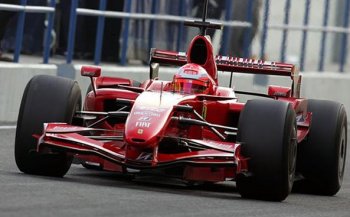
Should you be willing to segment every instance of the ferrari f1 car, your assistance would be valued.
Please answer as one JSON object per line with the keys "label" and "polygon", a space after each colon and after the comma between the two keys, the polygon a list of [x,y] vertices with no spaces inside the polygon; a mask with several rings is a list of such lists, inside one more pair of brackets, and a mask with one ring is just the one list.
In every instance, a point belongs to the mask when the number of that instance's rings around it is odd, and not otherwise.
{"label": "ferrari f1 car", "polygon": [[[116,77],[102,77],[100,67],[82,66],[81,75],[91,78],[91,84],[82,107],[81,91],[76,81],[58,77],[41,75],[33,77],[26,86],[20,107],[15,142],[15,159],[19,169],[23,173],[63,177],[70,168],[73,158],[80,160],[85,167],[97,167],[102,170],[135,175],[160,175],[180,179],[190,183],[212,183],[224,181],[235,181],[239,193],[242,197],[278,201],[284,200],[290,193],[294,182],[298,187],[323,195],[334,195],[339,191],[343,178],[347,144],[347,116],[343,105],[336,102],[320,100],[308,100],[300,97],[300,88],[301,78],[294,65],[281,63],[214,55],[210,39],[206,34],[206,28],[221,28],[221,24],[205,22],[206,6],[202,21],[189,21],[184,24],[201,28],[200,33],[191,42],[186,53],[168,51],[153,49],[150,56],[150,79],[141,83],[128,79]],[[291,77],[291,87],[269,86],[266,94],[245,92],[218,85],[218,71],[233,73],[248,73]],[[178,66],[178,70],[172,81],[158,80],[159,64]],[[236,94],[252,94],[262,98],[249,100],[245,103],[239,101]]]}

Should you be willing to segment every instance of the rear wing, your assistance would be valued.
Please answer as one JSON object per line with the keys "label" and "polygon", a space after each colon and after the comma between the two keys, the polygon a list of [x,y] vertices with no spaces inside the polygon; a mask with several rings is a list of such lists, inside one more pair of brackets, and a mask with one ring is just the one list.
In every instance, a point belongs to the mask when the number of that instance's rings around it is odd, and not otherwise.
{"label": "rear wing", "polygon": [[[301,75],[299,75],[296,65],[291,64],[259,60],[244,58],[240,58],[228,56],[223,56],[217,55],[215,59],[217,66],[217,71],[224,71],[231,72],[230,86],[231,86],[232,76],[233,73],[257,74],[270,75],[283,76],[287,76],[291,78],[292,82],[292,96],[299,99],[300,95]],[[154,49],[151,49],[150,58],[151,71],[150,77],[153,78],[158,76],[154,64],[156,63],[165,65],[181,66],[187,64],[187,55],[183,52],[177,52]]]}

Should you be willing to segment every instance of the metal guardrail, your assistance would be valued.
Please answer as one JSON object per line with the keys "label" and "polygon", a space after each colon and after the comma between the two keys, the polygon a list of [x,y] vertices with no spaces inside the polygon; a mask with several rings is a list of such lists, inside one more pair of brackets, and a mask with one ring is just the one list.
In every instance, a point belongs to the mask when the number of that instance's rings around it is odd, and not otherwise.
{"label": "metal guardrail", "polygon": [[[72,0],[71,3],[70,20],[68,38],[67,55],[66,62],[71,63],[73,59],[75,32],[77,15],[94,16],[98,16],[98,22],[95,52],[94,63],[99,65],[101,58],[101,53],[103,37],[104,22],[105,18],[124,18],[124,23],[127,27],[123,33],[123,43],[121,55],[121,64],[126,65],[126,60],[128,41],[127,39],[129,30],[129,20],[134,19],[151,20],[149,35],[149,47],[151,48],[153,44],[154,25],[154,21],[170,21],[182,23],[187,19],[192,19],[192,17],[184,17],[185,1],[179,0],[180,13],[179,16],[167,15],[156,15],[157,9],[157,4],[158,0],[152,0],[152,14],[131,13],[131,8],[132,0],[126,0],[126,12],[106,11],[106,0],[100,0],[99,9],[95,10],[83,8],[78,8],[78,0]],[[14,55],[14,62],[18,62],[22,45],[23,33],[25,17],[25,13],[49,13],[47,30],[45,38],[43,62],[48,63],[49,59],[51,39],[50,34],[53,28],[54,15],[56,2],[55,0],[51,0],[49,7],[39,6],[27,6],[27,0],[21,0],[20,5],[0,4],[0,10],[17,11],[19,14],[19,18],[17,24],[15,52]],[[210,20],[208,21],[221,22],[224,26],[237,27],[251,27],[251,24],[247,22],[235,21],[231,21],[229,15],[226,16],[226,21],[218,20]],[[183,30],[178,32],[177,47],[180,47]],[[224,31],[224,36],[226,39],[228,34]],[[227,38],[224,42],[224,45],[227,40]],[[230,3],[232,1],[226,1]]]}
{"label": "metal guardrail", "polygon": [[[106,11],[106,0],[100,0],[99,10],[97,10],[82,8],[78,8],[78,3],[73,0],[71,6],[71,19],[70,28],[71,30],[76,28],[76,15],[94,16],[98,16],[98,21],[96,42],[94,62],[97,66],[100,62],[101,58],[101,49],[103,40],[104,18],[124,18],[126,23],[125,24],[126,28],[124,29],[123,38],[123,42],[121,56],[121,65],[126,65],[126,54],[128,43],[129,21],[131,19],[147,20],[151,20],[150,30],[149,49],[153,48],[154,21],[169,21],[183,23],[185,20],[194,19],[191,17],[157,14],[156,7],[157,1],[153,1],[152,6],[152,14],[146,13],[131,13],[131,0],[126,0],[126,12]],[[215,22],[220,22],[222,25],[230,27],[239,27],[250,28],[252,23],[247,22],[227,20],[223,21],[222,20],[208,19],[208,21]],[[71,32],[68,38],[69,43],[68,48],[68,53],[66,62],[71,64],[73,56],[74,38],[74,34]],[[177,38],[179,45],[179,40],[181,40],[183,32],[179,32]],[[184,4],[180,0],[180,4]],[[227,14],[231,14],[229,10]]]}
{"label": "metal guardrail", "polygon": [[36,6],[20,5],[4,4],[0,3],[0,8],[5,11],[23,11],[29,13],[41,13],[48,12],[50,13],[55,12],[55,8],[54,7]]}
{"label": "metal guardrail", "polygon": [[350,34],[349,22],[350,16],[350,0],[344,0],[345,4],[343,14],[343,27],[330,26],[328,25],[329,21],[329,10],[330,0],[323,0],[324,7],[323,16],[323,26],[317,26],[309,25],[309,18],[310,14],[311,0],[305,0],[305,7],[303,25],[290,25],[289,22],[292,0],[285,0],[285,15],[283,24],[269,24],[270,4],[270,0],[265,0],[264,8],[264,12],[263,31],[261,43],[262,45],[260,56],[263,57],[265,53],[265,49],[268,30],[282,30],[282,41],[280,53],[280,60],[284,63],[286,56],[288,31],[302,31],[302,36],[300,62],[300,70],[304,72],[304,65],[306,58],[305,54],[306,50],[307,38],[308,32],[321,32],[322,34],[320,46],[320,53],[318,71],[322,72],[324,69],[325,47],[327,35],[329,33],[342,33],[342,38],[340,54],[339,72],[344,72],[344,66],[345,68],[348,52],[347,54],[348,37]]}
{"label": "metal guardrail", "polygon": [[48,13],[48,23],[47,30],[45,34],[45,39],[43,57],[43,63],[48,63],[49,59],[50,52],[51,36],[50,34],[53,28],[56,0],[50,0],[49,7],[41,6],[27,6],[27,0],[21,0],[20,3],[22,5],[0,4],[0,10],[11,11],[17,11],[19,14],[17,25],[15,43],[14,62],[19,62],[19,59],[22,46],[25,17],[25,13]]}
{"label": "metal guardrail", "polygon": [[[165,15],[159,14],[158,8],[159,0],[151,0],[151,13],[132,13],[132,4],[135,0],[125,0],[124,12],[106,11],[107,0],[99,0],[99,8],[95,10],[83,8],[79,8],[78,0],[72,0],[71,5],[67,52],[66,62],[71,63],[73,59],[75,33],[77,16],[94,16],[98,17],[95,50],[94,63],[99,64],[101,60],[101,55],[105,18],[122,18],[124,27],[122,34],[123,43],[121,49],[121,53],[120,64],[125,65],[127,61],[127,54],[130,19],[150,20],[148,35],[149,40],[148,47],[153,47],[156,21],[170,21],[179,23],[179,30],[177,34],[176,46],[178,50],[181,46],[184,33],[181,23],[185,20],[191,18],[186,16],[186,0],[177,0],[179,13],[176,15]],[[263,9],[263,13],[260,58],[264,58],[266,51],[266,43],[269,31],[272,30],[282,31],[282,40],[280,48],[280,59],[283,63],[286,57],[287,49],[287,40],[289,31],[300,31],[302,34],[302,40],[300,46],[300,67],[302,72],[304,70],[306,47],[309,32],[318,32],[322,33],[320,45],[318,70],[323,71],[326,52],[325,46],[327,37],[329,33],[337,33],[342,35],[341,40],[339,71],[343,73],[348,57],[347,49],[348,43],[348,37],[350,34],[349,22],[350,10],[350,0],[344,0],[343,18],[342,27],[334,26],[329,26],[329,10],[330,0],[323,0],[324,8],[323,25],[319,26],[309,25],[310,9],[312,2],[311,0],[305,0],[304,17],[302,25],[291,25],[290,20],[291,0],[285,0],[284,15],[283,24],[270,23],[271,0],[264,0]],[[45,38],[43,60],[44,63],[48,63],[49,59],[51,39],[50,34],[53,28],[56,0],[50,0],[48,6],[31,6],[27,5],[27,0],[21,0],[20,5],[0,4],[0,10],[17,11],[19,14],[16,33],[16,41],[14,57],[14,62],[18,62],[19,60],[22,43],[25,15],[27,13],[46,13],[48,22]],[[228,27],[239,27],[246,28],[245,33],[245,38],[243,42],[244,48],[244,56],[249,56],[250,49],[249,42],[251,31],[252,11],[254,0],[247,0],[246,22],[242,22],[232,21],[232,14],[230,10],[226,10],[225,17],[225,21],[219,21]],[[222,53],[227,54],[227,44],[229,40],[230,28],[224,28],[223,37]],[[233,0],[225,0],[225,8],[232,8]]]}

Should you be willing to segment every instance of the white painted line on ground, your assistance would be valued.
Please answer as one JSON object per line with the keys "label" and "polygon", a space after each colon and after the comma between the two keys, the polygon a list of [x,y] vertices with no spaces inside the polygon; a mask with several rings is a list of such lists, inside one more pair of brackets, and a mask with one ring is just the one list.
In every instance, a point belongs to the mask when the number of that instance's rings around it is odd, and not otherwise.
{"label": "white painted line on ground", "polygon": [[0,130],[12,129],[16,129],[16,126],[0,126]]}

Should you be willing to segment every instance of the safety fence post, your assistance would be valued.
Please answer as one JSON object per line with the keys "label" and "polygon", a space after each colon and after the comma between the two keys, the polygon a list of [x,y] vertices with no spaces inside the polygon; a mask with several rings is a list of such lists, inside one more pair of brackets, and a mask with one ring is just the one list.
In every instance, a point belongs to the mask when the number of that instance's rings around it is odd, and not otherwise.
{"label": "safety fence post", "polygon": [[[182,49],[182,43],[184,31],[184,27],[182,22],[181,21],[178,25],[178,33],[177,37],[176,50],[179,51]],[[181,16],[185,16],[185,8],[186,10],[185,4],[185,0],[181,0],[179,1],[178,10],[178,15]]]}
{"label": "safety fence post", "polygon": [[[153,48],[154,42],[155,28],[155,24],[156,24],[154,20],[151,20],[150,23],[149,29],[148,46],[148,50],[152,50],[150,49]],[[151,13],[152,14],[157,14],[158,10],[158,0],[152,0]]]}
{"label": "safety fence post", "polygon": [[260,55],[260,59],[265,59],[265,53],[267,37],[268,29],[269,18],[270,8],[270,0],[265,0],[264,11],[263,26],[262,30],[261,45]]}
{"label": "safety fence post", "polygon": [[[323,72],[324,70],[324,66],[325,48],[326,40],[327,36],[327,32],[325,31],[322,32],[322,33],[320,49],[320,55],[318,71]],[[324,3],[324,11],[323,22],[323,26],[324,28],[328,26],[329,14],[329,0],[325,0]]]}
{"label": "safety fence post", "polygon": [[[252,30],[253,26],[249,27],[251,28],[246,28],[244,31],[244,37],[243,46],[244,50],[243,53],[243,57],[249,58],[248,57],[250,56],[251,48]],[[246,22],[252,23],[253,17],[253,1],[255,0],[249,0],[247,7],[247,11]]]}
{"label": "safety fence post", "polygon": [[[301,53],[300,58],[300,71],[304,71],[305,55],[307,43],[307,32],[308,32],[305,28],[302,33]],[[305,27],[307,27],[309,23],[309,17],[311,2],[310,0],[306,0],[305,5],[304,19],[303,23]]]}
{"label": "safety fence post", "polygon": [[[19,62],[19,58],[21,51],[22,47],[22,43],[24,31],[25,15],[25,11],[23,10],[19,12],[18,17],[16,33],[15,42],[15,48],[14,59],[13,61],[17,63]],[[23,7],[24,6],[27,4],[27,0],[21,0],[20,3]]]}
{"label": "safety fence post", "polygon": [[[49,60],[50,52],[51,45],[52,41],[51,35],[54,23],[54,21],[55,13],[53,12],[48,14],[48,21],[46,30],[45,34],[44,45],[44,52],[43,63],[47,64]],[[50,0],[50,2],[49,6],[53,8],[55,8],[56,4],[56,0]]]}
{"label": "safety fence post", "polygon": [[[231,32],[231,29],[232,27],[225,26],[223,31],[222,42],[222,46],[221,51],[222,55],[228,55],[228,48],[230,45],[229,37]],[[225,20],[228,21],[232,20],[233,15],[232,11],[235,11],[233,10],[232,9],[232,5],[234,1],[235,0],[226,0],[225,3]]]}
{"label": "safety fence post", "polygon": [[[343,33],[342,36],[341,54],[340,57],[340,66],[339,70],[340,72],[344,72],[344,67],[346,63],[347,52],[348,38],[348,34],[350,33]],[[350,5],[350,0],[346,0],[345,6],[344,9],[343,26],[344,28],[348,28],[349,27],[349,23]]]}
{"label": "safety fence post", "polygon": [[[126,65],[127,59],[128,41],[130,25],[130,18],[125,18],[123,28],[122,45],[120,63],[122,65]],[[131,12],[132,0],[126,0],[125,10],[128,14],[129,13]]]}
{"label": "safety fence post", "polygon": [[[280,54],[280,58],[281,62],[285,62],[286,54],[287,44],[288,30],[286,29],[283,30],[282,39],[281,50]],[[291,4],[291,0],[286,0],[284,11],[285,11],[284,21],[284,25],[288,25],[289,23],[290,12]]]}
{"label": "safety fence post", "polygon": [[70,13],[69,30],[68,38],[67,53],[66,63],[69,64],[72,62],[74,50],[75,38],[76,23],[77,15],[76,9],[78,6],[78,0],[72,0],[71,3]]}
{"label": "safety fence post", "polygon": [[[98,21],[95,46],[94,63],[95,65],[99,65],[100,63],[101,58],[101,54],[103,43],[104,30],[105,22],[105,17],[104,15],[100,15],[98,18]],[[106,0],[100,0],[99,6],[99,10],[101,11],[105,11],[107,3]]]}

